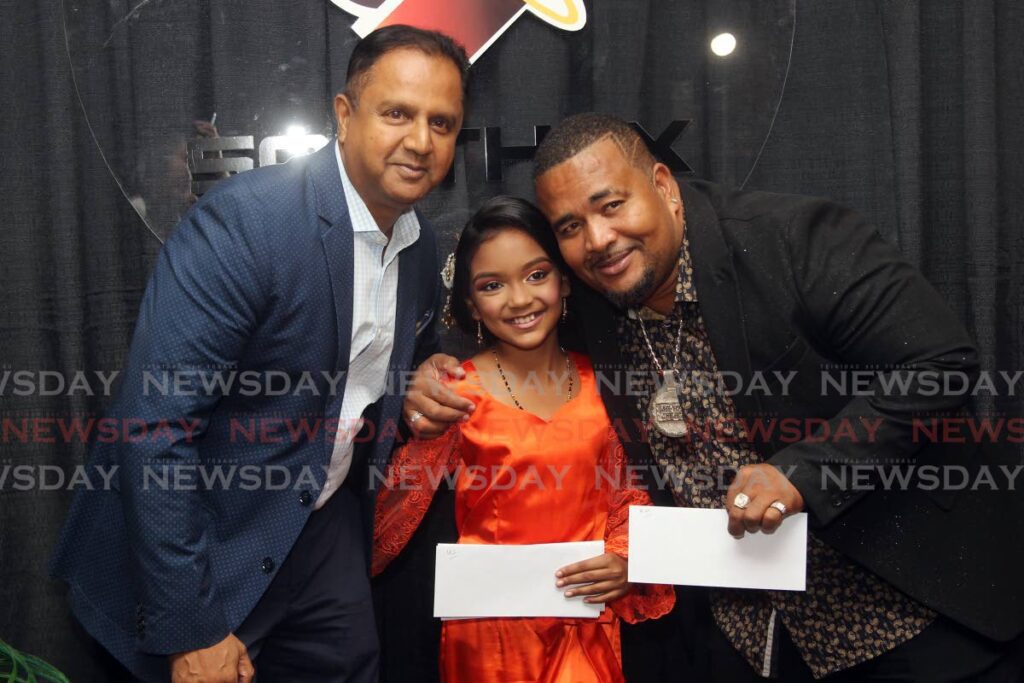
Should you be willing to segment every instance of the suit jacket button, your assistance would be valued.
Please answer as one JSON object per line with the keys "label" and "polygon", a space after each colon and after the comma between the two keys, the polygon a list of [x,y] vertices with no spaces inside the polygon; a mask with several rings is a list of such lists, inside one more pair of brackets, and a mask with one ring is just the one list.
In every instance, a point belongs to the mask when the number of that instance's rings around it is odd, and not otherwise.
{"label": "suit jacket button", "polygon": [[309,506],[313,500],[310,491],[303,491],[299,497],[299,501],[302,506]]}
{"label": "suit jacket button", "polygon": [[831,500],[832,506],[838,508],[843,506],[844,502],[844,498],[841,494],[837,494],[832,496]]}
{"label": "suit jacket button", "polygon": [[262,559],[261,568],[263,572],[268,574],[274,571],[275,563],[273,559],[269,557]]}

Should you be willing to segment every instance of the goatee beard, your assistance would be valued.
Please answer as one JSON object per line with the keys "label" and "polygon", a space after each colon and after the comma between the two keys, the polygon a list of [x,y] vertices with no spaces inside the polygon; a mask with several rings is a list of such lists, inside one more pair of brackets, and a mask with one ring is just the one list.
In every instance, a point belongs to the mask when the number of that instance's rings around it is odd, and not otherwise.
{"label": "goatee beard", "polygon": [[604,295],[614,306],[620,309],[632,309],[637,308],[651,296],[656,286],[654,268],[649,266],[644,270],[640,279],[635,285],[625,292],[616,292],[605,290]]}

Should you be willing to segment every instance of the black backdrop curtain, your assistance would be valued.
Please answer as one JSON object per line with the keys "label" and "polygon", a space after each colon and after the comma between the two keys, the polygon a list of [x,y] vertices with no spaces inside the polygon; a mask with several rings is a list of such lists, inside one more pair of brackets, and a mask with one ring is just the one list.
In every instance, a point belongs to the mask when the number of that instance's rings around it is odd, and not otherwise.
{"label": "black backdrop curtain", "polygon": [[[639,122],[655,137],[675,119],[693,119],[673,148],[699,176],[754,188],[834,197],[865,212],[923,270],[975,334],[988,369],[1022,368],[1024,303],[1022,74],[1024,7],[1013,0],[831,0],[767,2],[587,0],[588,24],[577,33],[562,31],[526,14],[474,66],[466,127],[500,126],[505,146],[532,143],[533,128],[576,111],[603,109]],[[0,394],[3,418],[100,416],[109,398],[91,373],[121,368],[151,263],[187,192],[189,178],[175,186],[194,119],[216,118],[221,135],[275,135],[296,119],[314,133],[331,132],[330,103],[355,40],[351,17],[325,0],[222,2],[77,2],[4,3],[0,31],[0,90],[4,97],[0,169],[0,377],[4,371],[90,373],[93,393],[36,389],[23,397],[8,382]],[[83,461],[88,444],[50,430],[24,438],[5,430],[0,448],[0,574],[0,638],[54,662],[76,681],[104,681],[87,639],[69,617],[61,586],[46,577],[46,563],[71,496],[58,477]],[[437,191],[423,206],[450,246],[460,225],[480,200],[499,191],[531,196],[528,162],[506,162],[501,180],[484,176],[482,145],[466,142],[455,165],[453,183]],[[720,30],[734,30],[741,45],[729,63],[708,58],[706,41]],[[1015,396],[981,401],[988,413],[1021,412]],[[16,487],[10,467],[32,465],[34,485]]]}

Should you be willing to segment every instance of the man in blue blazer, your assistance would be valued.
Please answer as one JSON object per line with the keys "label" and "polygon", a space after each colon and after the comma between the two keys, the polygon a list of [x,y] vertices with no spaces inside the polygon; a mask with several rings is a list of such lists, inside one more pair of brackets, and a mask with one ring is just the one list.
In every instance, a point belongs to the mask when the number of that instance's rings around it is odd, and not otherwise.
{"label": "man in blue blazer", "polygon": [[97,445],[90,457],[92,467],[118,468],[111,487],[82,493],[75,499],[53,561],[54,574],[69,583],[72,609],[88,631],[134,674],[147,681],[252,681],[254,661],[262,681],[376,681],[377,644],[367,571],[372,525],[374,468],[384,467],[399,423],[402,375],[439,348],[434,323],[439,301],[435,236],[411,207],[445,178],[462,122],[467,62],[464,50],[444,35],[396,25],[372,33],[355,46],[344,91],[335,98],[339,142],[303,159],[239,175],[206,194],[173,232],[161,252],[144,296],[123,379],[109,416],[125,424],[125,438]]}

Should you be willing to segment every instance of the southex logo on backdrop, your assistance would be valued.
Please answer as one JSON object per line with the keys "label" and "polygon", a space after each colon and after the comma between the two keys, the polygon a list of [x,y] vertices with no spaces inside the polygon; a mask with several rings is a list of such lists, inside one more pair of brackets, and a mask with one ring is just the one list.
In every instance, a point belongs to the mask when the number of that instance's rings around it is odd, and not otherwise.
{"label": "southex logo on backdrop", "polygon": [[472,63],[524,13],[528,11],[553,26],[572,31],[581,29],[586,24],[586,11],[582,0],[446,0],[442,2],[437,0],[331,0],[336,6],[357,17],[352,29],[362,37],[380,27],[397,24],[405,24],[446,33],[463,45]]}
{"label": "southex logo on backdrop", "polygon": [[[214,184],[234,174],[252,169],[257,159],[259,166],[274,165],[318,150],[329,142],[329,138],[321,134],[308,134],[303,130],[282,135],[264,137],[257,146],[254,136],[248,135],[203,138],[187,144],[187,162],[192,181],[192,193],[199,197],[210,189]],[[550,125],[533,125],[533,142],[521,145],[508,145],[503,142],[501,127],[491,126],[462,128],[455,143],[459,148],[473,143],[482,146],[482,162],[485,180],[489,182],[501,182],[504,163],[531,160],[537,147],[550,129]],[[692,169],[671,147],[689,124],[691,120],[672,120],[658,136],[653,135],[637,122],[630,122],[656,158],[667,165],[673,173],[691,173]],[[455,182],[454,165],[443,183],[449,186]]]}

